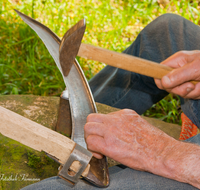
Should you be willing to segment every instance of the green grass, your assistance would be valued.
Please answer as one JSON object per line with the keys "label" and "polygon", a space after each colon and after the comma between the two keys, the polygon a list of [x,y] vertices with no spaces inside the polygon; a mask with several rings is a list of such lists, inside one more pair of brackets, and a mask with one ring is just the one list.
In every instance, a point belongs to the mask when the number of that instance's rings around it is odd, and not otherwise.
{"label": "green grass", "polygon": [[[70,0],[66,1],[56,0],[1,0],[0,3],[0,94],[30,94],[46,96],[51,95],[59,96],[65,87],[61,76],[52,58],[39,38],[17,15],[13,9],[16,9],[36,19],[46,25],[61,38],[68,29],[82,18],[86,19],[87,28],[82,42],[88,43],[119,52],[121,52],[132,43],[138,34],[144,27],[158,16],[168,12],[176,13],[198,24],[200,19],[198,1],[176,0],[171,1],[165,7],[154,0],[108,0],[104,1],[90,0]],[[166,99],[153,106],[153,108],[145,113],[145,115],[157,117],[169,122],[175,122],[179,121],[179,103],[177,98],[173,99],[168,96]],[[78,60],[88,80],[106,65],[104,64],[80,58]]]}
{"label": "green grass", "polygon": [[[39,152],[32,149],[18,142],[4,136],[0,134],[0,190],[18,190],[26,186],[36,182],[40,179],[40,180],[45,179],[48,177],[51,177],[56,175],[58,171],[59,164],[54,162],[53,160],[46,156],[47,155],[43,152]],[[16,179],[16,181],[9,180],[5,180],[5,178],[8,178],[11,177],[11,179]],[[30,179],[38,179],[37,181],[31,180],[25,180],[29,178]]]}

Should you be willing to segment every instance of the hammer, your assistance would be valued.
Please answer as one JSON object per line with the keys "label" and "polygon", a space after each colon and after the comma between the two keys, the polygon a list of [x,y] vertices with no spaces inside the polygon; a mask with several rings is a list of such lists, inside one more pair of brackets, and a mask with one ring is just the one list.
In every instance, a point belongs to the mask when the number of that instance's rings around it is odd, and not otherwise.
{"label": "hammer", "polygon": [[[119,53],[98,47],[88,44],[81,43],[82,38],[86,27],[85,23],[85,19],[82,19],[75,25],[67,31],[62,40],[61,44],[60,49],[64,48],[68,51],[62,52],[68,54],[68,60],[64,60],[68,63],[62,64],[64,55],[60,54],[60,61],[64,72],[65,76],[67,76],[70,70],[74,60],[76,56],[78,56],[92,60],[99,61],[111,66],[126,70],[133,72],[151,77],[158,79],[160,79],[174,69],[168,66],[159,64],[155,62],[147,60],[137,57],[130,55],[125,54],[123,53]],[[198,81],[190,81],[194,84],[198,83],[196,82]],[[68,46],[68,48],[65,47]]]}

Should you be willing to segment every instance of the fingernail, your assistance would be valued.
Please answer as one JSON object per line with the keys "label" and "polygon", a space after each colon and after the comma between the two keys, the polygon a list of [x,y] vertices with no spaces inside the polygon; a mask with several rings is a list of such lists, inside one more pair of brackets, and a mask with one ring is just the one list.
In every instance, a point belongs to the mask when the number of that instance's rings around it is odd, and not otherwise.
{"label": "fingernail", "polygon": [[165,76],[163,78],[164,82],[168,85],[171,84],[171,79],[170,81],[169,77]]}
{"label": "fingernail", "polygon": [[190,88],[185,89],[188,91],[186,92],[190,92],[194,89]]}

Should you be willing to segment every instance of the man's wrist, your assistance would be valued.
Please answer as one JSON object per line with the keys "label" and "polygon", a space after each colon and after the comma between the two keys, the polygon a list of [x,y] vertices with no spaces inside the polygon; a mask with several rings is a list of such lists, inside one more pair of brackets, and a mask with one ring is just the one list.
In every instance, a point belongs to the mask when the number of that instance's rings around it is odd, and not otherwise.
{"label": "man's wrist", "polygon": [[153,173],[167,178],[172,178],[173,180],[175,176],[174,173],[174,169],[176,166],[175,159],[176,161],[176,156],[174,153],[175,149],[176,149],[180,146],[178,145],[182,142],[176,140],[171,137],[169,137],[163,141],[163,147],[160,151],[158,155],[156,155],[154,162],[154,163],[151,167],[150,166],[148,171]]}
{"label": "man's wrist", "polygon": [[168,145],[163,152],[162,158],[160,164],[162,172],[160,175],[164,177],[170,178],[181,182],[188,183],[196,187],[200,188],[200,169],[199,171],[200,163],[200,147],[197,145],[190,143],[175,140],[173,143]]}

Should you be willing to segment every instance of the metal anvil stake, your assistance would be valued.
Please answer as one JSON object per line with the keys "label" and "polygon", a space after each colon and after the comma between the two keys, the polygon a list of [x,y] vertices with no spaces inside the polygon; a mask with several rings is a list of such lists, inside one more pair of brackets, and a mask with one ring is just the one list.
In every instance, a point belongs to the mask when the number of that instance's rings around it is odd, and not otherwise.
{"label": "metal anvil stake", "polygon": [[[59,173],[59,176],[72,182],[76,183],[78,179],[81,175],[81,171],[85,170],[83,166],[89,162],[90,168],[88,175],[84,179],[97,186],[101,187],[105,187],[109,185],[109,178],[107,162],[106,156],[102,159],[98,159],[94,158],[88,150],[85,142],[84,135],[84,125],[85,125],[87,116],[91,113],[97,113],[96,106],[93,97],[86,79],[80,66],[75,58],[78,52],[85,29],[85,20],[82,20],[66,32],[62,40],[48,28],[42,24],[31,18],[15,10],[20,17],[35,31],[44,43],[53,58],[63,77],[67,90],[63,96],[69,99],[71,119],[72,126],[71,139],[78,144],[75,148],[70,157]],[[69,171],[70,164],[77,160],[80,162],[81,167],[79,171],[75,174],[71,175]],[[91,156],[93,158],[90,160]]]}

